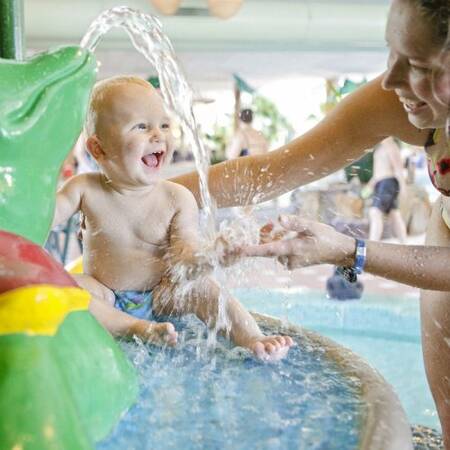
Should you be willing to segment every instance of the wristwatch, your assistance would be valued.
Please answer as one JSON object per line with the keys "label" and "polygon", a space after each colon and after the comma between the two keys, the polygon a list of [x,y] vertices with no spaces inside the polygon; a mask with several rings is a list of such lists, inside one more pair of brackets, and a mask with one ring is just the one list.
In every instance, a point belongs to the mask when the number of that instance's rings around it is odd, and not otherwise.
{"label": "wristwatch", "polygon": [[356,243],[355,260],[354,265],[350,267],[338,266],[336,271],[343,276],[346,280],[352,283],[357,282],[357,275],[362,273],[365,264],[366,258],[366,244],[365,240],[360,239],[356,239]]}

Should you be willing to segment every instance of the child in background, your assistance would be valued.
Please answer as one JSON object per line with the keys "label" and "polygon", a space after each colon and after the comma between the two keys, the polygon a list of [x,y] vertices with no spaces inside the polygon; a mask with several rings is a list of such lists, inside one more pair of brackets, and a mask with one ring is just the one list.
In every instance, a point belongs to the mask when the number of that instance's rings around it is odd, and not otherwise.
{"label": "child in background", "polygon": [[[177,334],[172,324],[152,322],[153,315],[181,315],[193,313],[210,327],[216,325],[219,313],[219,285],[207,274],[211,268],[208,258],[201,256],[198,229],[198,206],[191,192],[180,185],[161,179],[160,172],[164,163],[170,160],[173,147],[170,123],[161,98],[152,86],[144,80],[133,77],[117,77],[97,83],[92,95],[87,122],[87,148],[101,169],[100,173],[85,173],[72,178],[58,191],[54,225],[65,221],[79,210],[82,214],[84,251],[83,256],[84,275],[77,275],[77,283],[92,294],[91,312],[112,334],[125,336],[136,335],[147,341],[176,344]],[[230,323],[229,333],[234,344],[247,348],[263,360],[276,360],[285,356],[293,342],[288,336],[264,336],[253,318],[235,298],[226,301],[226,314]],[[224,251],[220,259],[225,263],[232,255]],[[186,276],[180,278],[180,268]]]}

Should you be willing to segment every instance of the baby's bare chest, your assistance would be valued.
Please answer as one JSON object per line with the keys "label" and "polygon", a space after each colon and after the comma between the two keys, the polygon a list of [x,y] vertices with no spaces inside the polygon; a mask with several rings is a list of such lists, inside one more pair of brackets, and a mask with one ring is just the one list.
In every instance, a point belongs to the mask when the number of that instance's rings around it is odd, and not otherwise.
{"label": "baby's bare chest", "polygon": [[82,211],[85,217],[85,232],[88,238],[126,246],[164,246],[168,244],[171,222],[175,212],[173,207],[158,196],[147,198],[125,198],[99,195],[84,202],[82,206]]}

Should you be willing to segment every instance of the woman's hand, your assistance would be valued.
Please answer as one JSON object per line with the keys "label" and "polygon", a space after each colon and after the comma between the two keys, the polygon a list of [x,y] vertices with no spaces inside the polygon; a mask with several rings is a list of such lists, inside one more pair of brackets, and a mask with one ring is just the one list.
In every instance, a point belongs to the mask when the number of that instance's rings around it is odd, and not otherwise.
{"label": "woman's hand", "polygon": [[274,233],[270,225],[263,227],[261,239],[264,244],[248,246],[243,249],[243,255],[248,256],[275,257],[290,270],[295,268],[324,263],[347,266],[352,266],[354,262],[355,248],[355,239],[338,232],[330,226],[321,223],[303,219],[295,216],[281,216],[279,221],[283,229]]}

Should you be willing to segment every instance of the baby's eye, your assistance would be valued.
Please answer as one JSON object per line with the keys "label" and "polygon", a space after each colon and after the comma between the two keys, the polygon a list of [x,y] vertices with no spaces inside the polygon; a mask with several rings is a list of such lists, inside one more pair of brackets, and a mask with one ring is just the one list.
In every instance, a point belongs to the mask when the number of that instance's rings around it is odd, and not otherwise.
{"label": "baby's eye", "polygon": [[168,123],[163,123],[161,126],[162,129],[168,129],[170,128],[170,124]]}
{"label": "baby's eye", "polygon": [[136,125],[135,124],[134,129],[141,130],[145,130],[147,129],[147,125],[144,123],[140,123]]}

